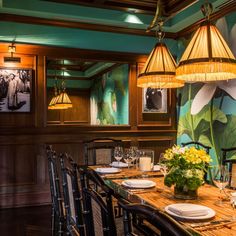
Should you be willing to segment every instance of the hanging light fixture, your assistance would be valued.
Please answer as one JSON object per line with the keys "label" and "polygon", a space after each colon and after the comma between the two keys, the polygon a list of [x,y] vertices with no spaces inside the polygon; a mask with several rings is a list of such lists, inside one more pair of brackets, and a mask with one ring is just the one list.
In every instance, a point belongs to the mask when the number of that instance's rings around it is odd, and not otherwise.
{"label": "hanging light fixture", "polygon": [[55,74],[54,90],[54,95],[51,100],[48,106],[49,111],[50,110],[54,110],[55,108],[55,106],[59,96],[58,93],[57,82],[57,78]]}
{"label": "hanging light fixture", "polygon": [[211,14],[213,10],[212,4],[206,2],[201,8],[202,11],[206,19],[199,28],[194,35],[187,47],[181,58],[178,66],[176,70],[176,78],[184,80],[190,82],[208,82],[220,80],[227,80],[236,78],[236,61],[234,56],[230,49],[217,28],[211,24],[209,19]]}
{"label": "hanging light fixture", "polygon": [[159,15],[160,13],[161,1],[158,0],[156,13],[154,18],[151,24],[148,28],[148,30],[157,26],[158,27],[157,31],[157,35],[158,41],[154,48],[150,54],[141,72],[138,77],[137,84],[138,87],[147,88],[149,87],[154,88],[176,88],[184,86],[184,81],[175,79],[176,63],[170,52],[167,47],[163,41],[164,36],[164,32],[162,31],[163,21]]}
{"label": "hanging light fixture", "polygon": [[[72,103],[67,93],[66,92],[65,80],[64,76],[65,68],[63,68],[63,77],[61,85],[61,91],[57,97],[55,107],[54,105],[54,109],[65,109],[72,108]],[[63,59],[63,63],[64,65],[64,61]]]}
{"label": "hanging light fixture", "polygon": [[[65,81],[64,76],[65,68],[63,68],[63,78],[61,84],[61,88],[58,88],[57,78],[56,69],[55,71],[55,75],[54,92],[54,96],[51,100],[48,106],[48,109],[53,110],[61,109],[65,109],[72,108],[72,103],[68,95],[65,90],[66,90]],[[63,60],[63,64],[64,66],[64,62]]]}

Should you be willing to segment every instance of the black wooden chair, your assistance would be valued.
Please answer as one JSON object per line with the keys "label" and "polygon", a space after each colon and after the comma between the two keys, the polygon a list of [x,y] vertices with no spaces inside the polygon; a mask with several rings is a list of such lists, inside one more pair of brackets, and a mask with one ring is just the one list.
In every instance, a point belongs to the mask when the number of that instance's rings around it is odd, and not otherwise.
{"label": "black wooden chair", "polygon": [[[185,147],[186,146],[193,146],[198,149],[202,149],[206,151],[207,154],[209,154],[211,147],[203,144],[201,142],[193,141],[189,141],[191,142],[181,143],[181,146]],[[210,179],[209,181],[208,177],[208,173],[210,177],[211,175],[211,172],[209,170],[208,165],[205,166],[205,167],[207,171],[205,173],[204,177],[204,181],[209,183],[210,181],[211,183],[211,176]]]}
{"label": "black wooden chair", "polygon": [[209,154],[211,147],[203,144],[200,142],[194,141],[190,141],[192,142],[181,143],[181,146],[185,147],[186,146],[193,146],[197,148],[198,149],[203,149],[205,150],[207,154]]}
{"label": "black wooden chair", "polygon": [[48,161],[49,179],[50,183],[50,188],[52,204],[52,235],[55,236],[62,236],[65,229],[65,219],[63,207],[63,201],[60,188],[60,180],[58,172],[58,160],[57,155],[55,151],[53,151],[51,146],[47,146],[46,148],[46,152]]}
{"label": "black wooden chair", "polygon": [[115,146],[122,146],[122,142],[123,141],[110,138],[98,138],[83,142],[84,148],[84,157],[85,165],[93,165],[106,164],[110,164],[114,159],[114,150]]}
{"label": "black wooden chair", "polygon": [[235,155],[236,156],[236,147],[232,147],[230,148],[221,148],[222,154],[222,164],[224,165],[228,164],[229,166],[230,177],[229,182],[229,187],[235,189],[236,189],[236,158],[235,159],[231,157]]}
{"label": "black wooden chair", "polygon": [[[150,206],[139,204],[131,204],[127,202],[127,201],[123,199],[119,199],[118,204],[122,207],[123,211],[124,236],[134,236],[138,235],[155,236],[159,235],[168,236],[188,236],[193,235],[185,229],[175,220],[165,213],[159,210],[155,209]],[[142,219],[142,221],[138,223],[138,228],[140,232],[137,232],[137,227],[135,230],[136,232],[134,233],[134,228],[132,224],[133,222],[133,217],[137,217],[137,219]]]}
{"label": "black wooden chair", "polygon": [[84,213],[82,205],[82,197],[80,193],[80,189],[78,183],[78,169],[76,163],[65,153],[64,153],[60,155],[61,167],[63,183],[63,188],[64,202],[66,214],[66,219],[67,229],[70,234],[73,235],[79,232],[79,235],[83,236],[87,235],[85,233],[85,228],[83,216]]}
{"label": "black wooden chair", "polygon": [[84,210],[87,214],[85,216],[85,220],[86,230],[87,236],[101,235],[108,236],[115,236],[117,235],[113,209],[113,205],[112,196],[114,192],[105,184],[103,179],[94,171],[88,168],[84,167],[85,168],[80,168],[81,185],[83,190],[83,202]]}

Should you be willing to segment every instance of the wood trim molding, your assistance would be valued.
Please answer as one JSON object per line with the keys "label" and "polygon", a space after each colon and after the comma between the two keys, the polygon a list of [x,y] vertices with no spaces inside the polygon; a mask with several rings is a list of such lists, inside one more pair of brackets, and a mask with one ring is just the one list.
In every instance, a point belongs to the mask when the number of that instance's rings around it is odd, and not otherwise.
{"label": "wood trim molding", "polygon": [[[54,19],[35,17],[4,13],[1,13],[0,17],[0,21],[17,22],[28,24],[48,25],[53,26],[59,27],[74,28],[97,31],[117,33],[127,34],[131,34],[149,37],[156,37],[155,31],[146,32],[146,31],[142,29],[128,28],[123,27],[106,25],[89,23],[60,20],[58,19],[56,20]],[[199,25],[204,19],[201,19],[193,24],[175,33],[169,32],[165,32],[165,37],[175,39],[180,37],[184,37],[196,30]],[[211,15],[211,20],[216,20],[236,10],[236,1],[222,6],[219,11],[216,12]]]}

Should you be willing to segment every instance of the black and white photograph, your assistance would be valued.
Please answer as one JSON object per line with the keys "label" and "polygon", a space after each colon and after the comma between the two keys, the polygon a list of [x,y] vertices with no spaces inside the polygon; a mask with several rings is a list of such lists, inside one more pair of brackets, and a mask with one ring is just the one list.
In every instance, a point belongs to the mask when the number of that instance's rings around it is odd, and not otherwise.
{"label": "black and white photograph", "polygon": [[160,89],[150,88],[146,88],[144,89],[143,90],[143,113],[167,113],[167,89]]}
{"label": "black and white photograph", "polygon": [[18,68],[14,69],[6,68],[1,68],[0,71],[0,112],[30,112],[31,108],[31,96],[32,70],[30,69],[24,69]]}

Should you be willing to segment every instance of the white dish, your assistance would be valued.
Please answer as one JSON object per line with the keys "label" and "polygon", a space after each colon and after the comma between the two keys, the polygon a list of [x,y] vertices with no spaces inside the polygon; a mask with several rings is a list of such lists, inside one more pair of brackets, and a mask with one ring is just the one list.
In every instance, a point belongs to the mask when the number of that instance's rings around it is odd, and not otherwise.
{"label": "white dish", "polygon": [[[215,215],[215,211],[212,209],[208,207],[200,205],[193,204],[187,203],[180,203],[176,204],[172,204],[165,207],[165,211],[172,216],[180,219],[197,220],[209,219],[214,217]],[[174,212],[169,209],[171,207],[176,207],[181,208],[183,205],[183,209],[185,207],[189,207],[189,209],[194,208],[195,210],[197,205],[198,206],[202,208],[200,209],[205,209],[207,212],[207,214],[199,216],[181,215],[178,214]]]}
{"label": "white dish", "polygon": [[126,187],[131,188],[151,188],[157,185],[156,184],[156,183],[152,181],[148,180],[138,179],[131,179],[127,180],[124,180],[121,184]]}
{"label": "white dish", "polygon": [[160,165],[156,164],[158,165],[154,165],[153,167],[153,171],[160,171]]}
{"label": "white dish", "polygon": [[110,167],[106,168],[96,168],[95,171],[102,174],[107,174],[118,173],[122,171],[118,168]]}
{"label": "white dish", "polygon": [[123,168],[128,167],[128,164],[123,162],[117,162],[115,161],[111,163],[110,166],[115,167]]}

